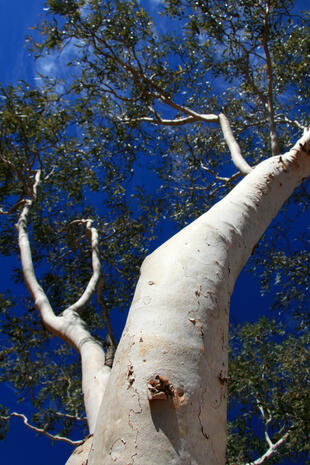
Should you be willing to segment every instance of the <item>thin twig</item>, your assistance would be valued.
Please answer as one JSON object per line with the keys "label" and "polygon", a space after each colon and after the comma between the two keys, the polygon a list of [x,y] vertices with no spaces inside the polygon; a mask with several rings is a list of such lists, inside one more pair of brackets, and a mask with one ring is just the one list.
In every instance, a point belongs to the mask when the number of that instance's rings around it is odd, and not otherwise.
{"label": "thin twig", "polygon": [[73,420],[87,422],[87,418],[85,417],[79,417],[81,416],[67,414],[62,412],[54,411],[53,414],[55,414],[57,416],[64,418],[72,419]]}

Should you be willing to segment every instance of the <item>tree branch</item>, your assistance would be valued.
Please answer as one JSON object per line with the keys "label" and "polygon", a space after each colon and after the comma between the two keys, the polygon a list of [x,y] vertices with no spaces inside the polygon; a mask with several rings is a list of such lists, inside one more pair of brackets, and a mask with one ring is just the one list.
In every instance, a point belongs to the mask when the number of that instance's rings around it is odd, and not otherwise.
{"label": "tree branch", "polygon": [[92,223],[93,221],[89,219],[85,220],[81,219],[82,220],[77,220],[70,223],[79,223],[84,224],[87,232],[90,237],[92,253],[92,267],[93,271],[92,275],[84,292],[77,302],[76,302],[65,310],[66,312],[70,311],[79,312],[90,300],[94,294],[98,283],[100,278],[100,269],[99,250],[99,246],[98,233],[96,228],[92,227]]}
{"label": "tree branch", "polygon": [[111,323],[109,317],[106,304],[105,303],[101,295],[102,288],[103,284],[103,278],[101,277],[98,284],[97,291],[97,295],[98,301],[101,306],[103,310],[104,315],[104,319],[108,330],[108,333],[112,342],[112,343],[116,348],[116,343],[114,337]]}
{"label": "tree branch", "polygon": [[[160,100],[176,110],[197,120],[211,122],[218,122],[218,115],[209,114],[201,114],[196,112],[185,106],[175,103],[167,93],[163,90],[161,86],[154,82],[154,80],[146,75],[141,68],[137,69],[130,63],[125,61],[117,55],[111,46],[107,42],[107,41],[94,35],[93,44],[94,47],[99,53],[107,58],[111,59],[119,65],[122,69],[131,74],[134,81],[140,86],[143,81],[149,88],[154,90],[149,90],[149,94]],[[104,52],[95,42],[95,38],[104,45],[109,52]],[[153,118],[151,122],[157,122]]]}
{"label": "tree branch", "polygon": [[239,44],[243,49],[245,53],[245,56],[246,62],[244,65],[240,60],[238,64],[239,68],[244,75],[248,84],[250,85],[260,100],[262,104],[266,107],[267,100],[261,90],[258,88],[253,79],[250,75],[249,66],[249,55],[250,51],[247,50],[241,42],[238,42]]}
{"label": "tree branch", "polygon": [[277,155],[280,153],[278,140],[274,118],[273,90],[272,64],[271,58],[268,46],[268,37],[269,33],[268,20],[269,9],[267,4],[263,36],[263,46],[266,58],[267,74],[267,91],[268,99],[266,107],[267,107],[268,113],[270,131],[271,147],[273,156]]}
{"label": "tree branch", "polygon": [[23,414],[17,413],[18,412],[13,412],[6,416],[1,416],[0,419],[4,421],[7,421],[13,417],[23,418],[22,419],[24,424],[32,430],[45,436],[53,440],[56,440],[68,443],[69,444],[74,446],[78,446],[84,442],[84,438],[83,440],[78,440],[74,441],[66,437],[61,436],[57,435],[54,435],[42,428],[36,427],[34,425],[30,424],[27,417]]}
{"label": "tree branch", "polygon": [[81,417],[77,415],[72,415],[61,412],[55,411],[52,413],[59,417],[64,418],[73,419],[71,420],[87,422],[87,418],[85,417]]}
{"label": "tree branch", "polygon": [[272,420],[272,415],[268,410],[268,417],[266,414],[262,404],[257,398],[256,400],[257,406],[262,416],[265,426],[265,438],[267,443],[269,447],[267,451],[263,455],[257,459],[251,462],[246,463],[245,465],[261,465],[271,457],[277,453],[280,446],[285,443],[289,435],[290,430],[285,433],[276,443],[273,443],[269,435],[268,430],[268,426]]}
{"label": "tree branch", "polygon": [[7,211],[4,211],[1,207],[0,210],[0,214],[5,215],[9,215],[14,212],[14,211],[18,209],[18,207],[22,205],[25,201],[26,200],[22,199],[20,200]]}
{"label": "tree branch", "polygon": [[28,234],[27,229],[28,217],[33,203],[37,196],[37,190],[40,183],[41,174],[41,170],[38,170],[35,175],[32,191],[31,199],[25,199],[23,208],[16,226],[18,233],[18,241],[20,252],[22,268],[26,285],[35,302],[35,306],[39,309],[43,323],[48,329],[54,333],[59,334],[58,328],[59,326],[57,319],[51,307],[47,297],[37,280],[34,271]]}
{"label": "tree branch", "polygon": [[173,119],[163,119],[157,114],[157,118],[147,117],[147,116],[135,119],[126,119],[120,120],[126,123],[135,122],[146,122],[158,125],[169,126],[181,126],[190,123],[198,121],[213,122],[218,122],[220,118],[216,115],[210,114],[197,114],[197,117],[191,116],[181,117]]}
{"label": "tree branch", "polygon": [[37,170],[32,191],[32,198],[26,200],[17,224],[21,262],[25,281],[28,289],[33,298],[41,316],[43,324],[54,334],[74,347],[80,353],[82,364],[82,386],[87,417],[90,433],[94,431],[98,411],[102,396],[110,374],[110,368],[105,365],[105,354],[101,345],[89,332],[84,321],[80,317],[77,312],[88,302],[94,293],[100,276],[100,266],[98,246],[98,235],[96,229],[91,226],[91,220],[78,220],[76,221],[85,224],[86,230],[91,237],[93,274],[84,292],[79,300],[63,312],[60,316],[56,316],[44,291],[37,281],[34,270],[27,228],[28,217],[33,203],[37,198],[37,191],[40,181],[41,171]]}
{"label": "tree branch", "polygon": [[308,127],[301,124],[299,121],[290,119],[286,116],[282,114],[280,114],[275,116],[276,122],[279,124],[289,124],[294,126],[304,131],[305,133],[308,129]]}
{"label": "tree branch", "polygon": [[239,146],[232,132],[229,122],[228,118],[223,114],[225,113],[220,113],[219,118],[220,124],[223,132],[224,138],[229,148],[231,155],[232,160],[236,167],[243,175],[247,175],[252,169],[243,157]]}
{"label": "tree branch", "polygon": [[267,460],[277,453],[279,448],[282,444],[284,444],[288,437],[290,432],[289,431],[283,435],[276,443],[272,444],[272,445],[262,456],[255,460],[247,463],[244,465],[260,465],[264,464]]}
{"label": "tree branch", "polygon": [[269,435],[268,430],[268,426],[271,421],[272,421],[272,417],[269,411],[269,417],[266,416],[265,411],[262,405],[258,399],[256,399],[257,405],[259,410],[260,410],[265,426],[265,438],[269,448],[273,448],[273,444]]}
{"label": "tree branch", "polygon": [[[34,271],[31,251],[27,227],[29,214],[34,201],[37,199],[37,192],[41,177],[41,170],[38,170],[35,175],[32,191],[32,199],[26,199],[16,227],[18,232],[18,238],[22,268],[26,285],[41,315],[42,320],[44,324],[51,332],[72,345],[79,351],[81,340],[91,337],[89,332],[85,328],[84,322],[76,315],[73,317],[74,312],[81,309],[90,299],[93,294],[100,275],[100,267],[98,247],[98,237],[96,229],[91,227],[91,220],[79,220],[79,222],[85,223],[87,231],[91,234],[92,250],[93,274],[84,293],[78,301],[66,310],[65,310],[61,316],[56,316],[44,291],[38,282]],[[73,326],[69,329],[69,321],[71,317]],[[76,330],[79,325],[80,331]]]}

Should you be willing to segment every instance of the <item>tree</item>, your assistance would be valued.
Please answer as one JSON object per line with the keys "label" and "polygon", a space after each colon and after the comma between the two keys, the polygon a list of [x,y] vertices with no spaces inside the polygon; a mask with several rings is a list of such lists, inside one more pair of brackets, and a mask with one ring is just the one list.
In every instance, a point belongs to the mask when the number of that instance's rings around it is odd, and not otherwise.
{"label": "tree", "polygon": [[[51,341],[50,332],[72,346],[81,357],[83,395],[90,436],[69,459],[68,464],[149,463],[223,464],[225,460],[228,369],[228,320],[230,296],[237,278],[272,219],[310,172],[310,136],[307,117],[309,90],[305,79],[309,46],[308,15],[295,11],[294,4],[275,0],[251,2],[244,0],[222,2],[167,0],[163,12],[171,33],[160,34],[146,12],[136,1],[49,0],[49,15],[38,28],[43,40],[33,39],[33,47],[39,59],[53,59],[58,52],[62,60],[69,60],[72,71],[71,79],[45,79],[41,91],[23,84],[17,89],[3,89],[1,140],[2,212],[9,221],[17,214],[18,242],[24,279],[46,330],[38,326],[35,312],[11,316],[9,299],[3,301],[4,330],[13,343],[1,352],[7,366],[6,375],[22,393],[31,393],[37,413],[33,417],[37,430],[46,434],[62,423],[62,436],[69,434],[76,420],[83,420],[74,360],[70,351]],[[283,446],[289,453],[296,443],[296,455],[307,452],[308,442],[301,439],[306,424],[303,357],[308,343],[301,322],[302,337],[282,340],[274,325],[263,321],[241,331],[242,341],[235,346],[231,390],[234,400],[244,374],[252,369],[235,404],[237,409],[250,399],[250,411],[262,414],[267,449],[255,438],[242,445],[242,434],[249,429],[248,416],[233,425],[228,462],[270,463]],[[140,259],[145,255],[144,241],[151,241],[162,214],[174,219],[183,226],[191,219],[197,218],[144,259],[125,327],[114,358],[115,339],[109,317],[112,307],[125,307]],[[157,156],[152,159],[150,183],[159,188],[160,198],[151,198],[149,190],[136,185],[134,173],[150,153]],[[281,397],[281,375],[287,369],[287,379],[292,379],[295,353],[303,353],[297,372],[300,384],[298,400],[294,389],[286,392],[286,403]],[[10,253],[16,247],[9,226],[3,226],[2,252]],[[45,346],[54,352],[51,364],[46,364]],[[34,262],[43,276],[41,288],[34,272]],[[277,354],[279,362],[272,367],[269,354]],[[3,411],[2,420],[8,420],[14,413]],[[280,265],[289,260],[285,253],[278,258]],[[122,297],[119,290],[120,275],[124,280]],[[40,342],[42,350],[34,356],[34,347]],[[84,228],[85,236],[77,240],[79,228]],[[272,389],[265,380],[266,370],[272,381]],[[38,370],[30,376],[30,367],[34,362]],[[285,267],[298,280],[298,271]],[[294,406],[295,416],[288,413],[288,406]],[[91,264],[93,271],[90,279],[86,270]],[[46,407],[52,398],[57,408]],[[103,207],[94,210],[99,197]],[[97,339],[107,332],[103,345]],[[231,156],[227,157],[223,135]],[[300,204],[302,189],[295,197]],[[29,218],[33,238],[29,239]],[[101,306],[102,318],[95,310]],[[61,382],[55,385],[55,374]],[[262,350],[269,344],[270,352]]]}

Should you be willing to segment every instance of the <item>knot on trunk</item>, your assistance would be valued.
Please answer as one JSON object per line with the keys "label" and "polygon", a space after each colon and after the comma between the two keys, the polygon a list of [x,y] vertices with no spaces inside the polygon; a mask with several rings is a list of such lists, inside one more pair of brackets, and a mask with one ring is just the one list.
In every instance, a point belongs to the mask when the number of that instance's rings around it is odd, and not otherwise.
{"label": "knot on trunk", "polygon": [[173,385],[169,382],[168,378],[158,374],[153,378],[148,381],[148,397],[149,401],[156,400],[166,400],[170,397],[171,398],[176,396],[176,395],[180,397],[184,394],[183,390],[179,389],[175,389]]}

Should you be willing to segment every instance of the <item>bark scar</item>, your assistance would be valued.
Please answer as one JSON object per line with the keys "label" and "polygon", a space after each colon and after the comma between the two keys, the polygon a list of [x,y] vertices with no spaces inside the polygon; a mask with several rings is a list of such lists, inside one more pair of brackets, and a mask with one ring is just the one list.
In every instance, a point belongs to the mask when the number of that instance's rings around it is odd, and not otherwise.
{"label": "bark scar", "polygon": [[149,401],[156,400],[167,400],[169,396],[170,397],[174,396],[174,388],[172,384],[170,384],[168,378],[158,374],[153,378],[148,381],[148,397]]}
{"label": "bark scar", "polygon": [[224,375],[223,370],[221,370],[219,375],[218,378],[221,384],[226,384],[228,382],[229,378],[229,377]]}
{"label": "bark scar", "polygon": [[[136,429],[131,419],[131,414],[141,414],[143,410],[141,405],[139,392],[138,392],[136,388],[134,388],[134,393],[136,394],[139,408],[138,412],[132,408],[129,410],[128,417],[128,423],[130,427],[135,433],[135,437],[134,446],[136,451],[138,447],[137,442],[139,431],[139,430],[136,426]],[[131,377],[135,380],[134,374],[134,370],[133,366],[130,361],[130,364],[128,372],[128,376]],[[137,451],[131,455],[131,457],[132,463],[129,465],[134,465],[134,461],[135,461],[134,457],[138,455]],[[133,384],[132,382],[131,385]]]}
{"label": "bark scar", "polygon": [[201,419],[202,407],[200,407],[199,414],[198,413],[198,418],[200,426],[201,432],[205,439],[209,439],[209,435],[206,433],[205,433],[203,425]]}
{"label": "bark scar", "polygon": [[128,371],[127,376],[129,384],[127,389],[128,389],[132,386],[135,381],[135,379],[133,367],[134,366],[130,365]]}

